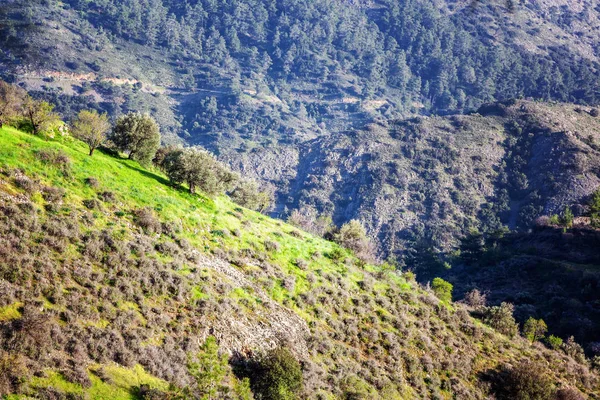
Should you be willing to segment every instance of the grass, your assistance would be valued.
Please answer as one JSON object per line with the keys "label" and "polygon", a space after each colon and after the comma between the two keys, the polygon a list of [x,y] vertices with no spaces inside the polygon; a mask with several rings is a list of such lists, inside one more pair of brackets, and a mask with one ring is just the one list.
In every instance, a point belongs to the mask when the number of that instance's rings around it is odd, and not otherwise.
{"label": "grass", "polygon": [[[134,389],[143,385],[147,385],[151,388],[160,389],[168,389],[168,384],[164,381],[149,375],[139,364],[129,369],[115,365],[93,366],[88,373],[92,383],[91,387],[85,388],[78,384],[68,382],[60,373],[53,371],[47,371],[45,377],[33,377],[27,384],[30,389],[45,388],[51,387],[69,395],[81,395],[85,393],[85,398],[92,400],[103,400],[107,399],[118,400],[129,400],[140,399]],[[104,380],[97,376],[94,372],[99,370],[101,368]],[[26,397],[13,397],[16,399]]]}
{"label": "grass", "polygon": [[[161,220],[180,224],[183,230],[180,234],[195,247],[209,252],[224,248],[231,250],[251,249],[265,240],[278,241],[280,248],[269,255],[270,262],[290,272],[297,257],[309,260],[314,253],[328,254],[339,246],[303,232],[298,238],[290,234],[295,228],[250,210],[242,209],[223,195],[213,199],[200,195],[191,195],[183,189],[171,187],[166,177],[159,172],[144,168],[134,161],[117,158],[98,150],[92,158],[87,155],[87,147],[81,142],[67,138],[61,138],[57,141],[49,141],[24,133],[12,128],[2,128],[0,132],[0,164],[21,169],[26,175],[40,177],[45,184],[64,188],[68,194],[65,203],[79,205],[85,200],[96,198],[98,192],[109,191],[114,192],[120,209],[114,213],[121,216],[118,227],[125,231],[132,218],[131,211],[143,207],[149,207],[160,214]],[[50,168],[35,157],[37,151],[48,148],[63,151],[72,161],[70,177],[65,177],[57,168]],[[96,212],[96,229],[114,225],[114,218],[105,216],[102,212]],[[97,189],[85,184],[87,178],[94,178],[100,183]],[[343,272],[342,268],[333,263],[329,263],[329,268]],[[239,236],[231,235],[236,230]],[[318,261],[321,268],[323,259]]]}
{"label": "grass", "polygon": [[2,307],[0,307],[0,322],[3,322],[12,320],[20,318],[21,316],[19,309],[23,304],[20,302],[16,302],[9,305]]}

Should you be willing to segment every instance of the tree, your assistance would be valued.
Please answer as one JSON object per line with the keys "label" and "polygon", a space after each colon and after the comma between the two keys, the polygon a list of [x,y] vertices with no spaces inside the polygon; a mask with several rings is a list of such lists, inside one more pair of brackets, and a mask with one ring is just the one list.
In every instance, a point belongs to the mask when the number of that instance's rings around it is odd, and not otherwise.
{"label": "tree", "polygon": [[171,146],[161,147],[157,152],[152,162],[163,171],[167,175],[174,186],[177,186],[185,182],[186,177],[183,162],[183,155],[184,151],[183,148]]}
{"label": "tree", "polygon": [[590,203],[590,222],[593,228],[600,228],[600,190],[598,190],[593,193]]}
{"label": "tree", "polygon": [[114,127],[110,139],[117,149],[128,153],[128,158],[136,160],[143,164],[149,163],[155,155],[159,147],[161,138],[159,127],[155,120],[150,116],[146,114],[134,113],[130,113],[119,118]]}
{"label": "tree", "polygon": [[572,227],[574,219],[574,216],[571,210],[568,206],[566,206],[562,214],[561,218],[561,222],[565,227],[570,228]]}
{"label": "tree", "polygon": [[297,399],[303,384],[303,377],[301,365],[290,352],[289,350],[283,347],[279,347],[266,354],[263,358],[258,360],[252,368],[251,375],[251,387],[257,398],[267,400],[290,400]]}
{"label": "tree", "polygon": [[452,295],[453,285],[441,278],[437,277],[433,279],[432,288],[436,296],[441,300],[445,302],[450,302],[452,299]]}
{"label": "tree", "polygon": [[515,336],[518,332],[518,327],[513,315],[514,305],[510,303],[503,302],[500,306],[491,307],[487,309],[483,319],[485,323],[489,325],[497,331],[510,337]]}
{"label": "tree", "polygon": [[92,156],[95,149],[102,145],[111,127],[107,113],[100,114],[95,110],[82,110],[77,116],[72,123],[71,130],[73,136],[87,144],[89,148],[89,155]]}
{"label": "tree", "polygon": [[200,351],[194,358],[190,358],[187,365],[188,371],[194,380],[196,386],[187,389],[188,394],[204,400],[216,399],[221,388],[221,384],[227,373],[228,369],[227,357],[225,354],[219,355],[218,350],[218,345],[214,336],[209,336],[201,347]]}
{"label": "tree", "polygon": [[470,265],[475,264],[479,261],[484,250],[484,244],[483,235],[477,230],[474,229],[469,232],[469,234],[461,240],[460,247],[460,255],[461,259],[465,264]]}
{"label": "tree", "polygon": [[24,112],[34,135],[38,135],[48,130],[54,124],[60,120],[58,115],[53,112],[54,106],[46,101],[39,101],[27,96],[24,102]]}
{"label": "tree", "polygon": [[230,198],[236,203],[244,207],[261,212],[270,209],[272,202],[272,196],[270,192],[266,191],[261,191],[255,181],[247,180],[242,180],[230,194]]}
{"label": "tree", "polygon": [[546,340],[548,346],[554,350],[558,350],[562,348],[563,342],[563,340],[559,337],[552,335],[550,335]]}
{"label": "tree", "polygon": [[14,119],[20,115],[25,100],[27,96],[24,90],[16,86],[7,83],[3,81],[0,81],[0,129],[5,124],[11,123]]}
{"label": "tree", "polygon": [[547,331],[547,326],[545,322],[541,319],[537,320],[532,317],[530,317],[525,323],[523,327],[523,335],[527,338],[533,343],[534,342],[542,339]]}
{"label": "tree", "polygon": [[185,181],[189,186],[190,193],[195,193],[197,188],[209,195],[213,195],[224,192],[232,187],[237,180],[237,176],[227,168],[216,160],[213,155],[202,149],[184,149],[180,160],[183,171],[183,177]]}

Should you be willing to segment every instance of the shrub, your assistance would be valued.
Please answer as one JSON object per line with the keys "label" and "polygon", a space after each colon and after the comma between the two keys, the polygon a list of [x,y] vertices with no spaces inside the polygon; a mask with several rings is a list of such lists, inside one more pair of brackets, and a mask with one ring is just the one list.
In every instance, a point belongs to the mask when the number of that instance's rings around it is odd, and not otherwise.
{"label": "shrub", "polygon": [[452,296],[453,285],[438,277],[436,277],[432,283],[432,288],[436,296],[441,300],[445,302],[451,302]]}
{"label": "shrub", "polygon": [[515,336],[518,332],[518,326],[513,316],[514,304],[504,302],[499,306],[490,307],[486,310],[483,321],[499,332],[508,336],[511,337]]}
{"label": "shrub", "polygon": [[21,355],[8,353],[0,349],[0,397],[7,396],[16,393],[23,382],[29,373],[24,359]]}
{"label": "shrub", "polygon": [[574,216],[570,208],[571,207],[566,206],[562,214],[560,221],[562,225],[568,228],[571,228],[573,224],[574,218]]}
{"label": "shrub", "polygon": [[332,231],[334,227],[332,219],[330,216],[320,216],[315,208],[307,206],[299,209],[293,210],[287,220],[288,223],[304,230],[318,236],[324,237],[327,233]]}
{"label": "shrub", "polygon": [[551,400],[554,394],[554,388],[552,382],[548,376],[548,372],[538,363],[528,360],[523,360],[515,366],[503,366],[498,375],[498,379],[494,383],[496,394],[499,399],[514,400]]}
{"label": "shrub", "polygon": [[600,189],[594,192],[590,201],[590,222],[593,228],[600,228]]}
{"label": "shrub", "polygon": [[264,245],[266,250],[270,252],[274,252],[279,251],[280,247],[280,243],[269,240],[265,240]]}
{"label": "shrub", "polygon": [[148,207],[144,207],[133,211],[134,218],[134,222],[139,226],[147,233],[161,233],[161,225],[159,221],[155,217],[152,209]]}
{"label": "shrub", "polygon": [[533,343],[534,342],[542,339],[547,331],[547,326],[545,322],[541,319],[537,320],[531,317],[524,323],[523,329],[523,335],[527,338]]}
{"label": "shrub", "polygon": [[95,209],[99,209],[101,207],[101,203],[96,199],[87,199],[82,201],[83,205],[87,208],[91,210]]}
{"label": "shrub", "polygon": [[92,177],[89,177],[85,179],[85,184],[93,188],[98,188],[100,184],[98,180],[96,178]]}
{"label": "shrub", "polygon": [[102,201],[109,203],[111,203],[115,201],[116,199],[115,195],[113,192],[107,191],[106,191],[99,193],[99,195],[98,195]]}
{"label": "shrub", "polygon": [[354,375],[345,378],[341,383],[342,398],[346,400],[363,400],[377,398],[377,391],[370,385],[358,376]]}
{"label": "shrub", "polygon": [[353,251],[360,258],[364,260],[372,260],[374,257],[374,247],[367,235],[366,230],[360,222],[356,220],[351,220],[340,228],[338,232],[334,234],[334,240],[339,244]]}
{"label": "shrub", "polygon": [[466,294],[465,299],[465,303],[474,308],[479,309],[484,308],[486,305],[486,295],[481,293],[478,289],[474,289],[472,290]]}
{"label": "shrub", "polygon": [[252,389],[259,399],[280,400],[286,400],[297,399],[302,388],[303,382],[303,376],[300,364],[290,352],[290,351],[283,347],[278,347],[252,363],[250,380]]}
{"label": "shrub", "polygon": [[216,398],[217,395],[222,388],[222,383],[228,371],[227,356],[224,354],[218,355],[218,345],[214,336],[209,336],[195,357],[189,359],[187,365],[188,371],[194,380],[194,386],[186,388],[187,393],[197,398],[208,399]]}
{"label": "shrub", "polygon": [[55,167],[61,171],[64,176],[69,176],[71,171],[71,161],[67,154],[61,150],[47,149],[43,149],[36,152],[36,157],[45,164],[49,164]]}
{"label": "shrub", "polygon": [[61,202],[65,195],[65,190],[61,188],[55,187],[47,187],[49,186],[42,188],[42,196],[46,202],[55,203]]}
{"label": "shrub", "polygon": [[583,396],[577,389],[568,387],[569,388],[562,388],[557,391],[554,399],[552,400],[586,400]]}
{"label": "shrub", "polygon": [[585,358],[585,354],[583,349],[575,340],[573,336],[570,336],[567,340],[563,345],[563,350],[567,355],[571,357],[575,360],[580,363],[585,363],[586,359]]}
{"label": "shrub", "polygon": [[546,340],[548,346],[554,350],[558,350],[562,348],[563,342],[563,340],[559,337],[552,335],[550,335]]}

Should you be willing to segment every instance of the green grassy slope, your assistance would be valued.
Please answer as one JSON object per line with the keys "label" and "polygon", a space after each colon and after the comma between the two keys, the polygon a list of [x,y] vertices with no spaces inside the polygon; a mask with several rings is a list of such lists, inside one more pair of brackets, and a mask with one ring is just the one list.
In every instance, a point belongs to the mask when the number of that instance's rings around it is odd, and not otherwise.
{"label": "green grassy slope", "polygon": [[[82,144],[65,137],[50,142],[12,129],[1,129],[0,142],[0,375],[15,378],[0,380],[0,392],[43,397],[65,392],[84,398],[135,398],[142,383],[163,390],[170,384],[183,387],[191,383],[185,365],[188,355],[196,352],[206,335],[215,335],[222,350],[237,359],[280,345],[288,346],[304,366],[304,398],[342,398],[356,392],[356,398],[487,398],[489,389],[485,379],[502,364],[526,358],[540,361],[557,387],[572,386],[598,399],[598,376],[566,355],[518,339],[508,339],[473,319],[463,305],[442,303],[428,290],[421,288],[408,277],[380,266],[365,265],[346,250],[278,221],[239,207],[224,197],[211,199],[172,188],[161,175],[128,161],[99,152],[91,158]],[[236,379],[230,373],[228,386]]]}

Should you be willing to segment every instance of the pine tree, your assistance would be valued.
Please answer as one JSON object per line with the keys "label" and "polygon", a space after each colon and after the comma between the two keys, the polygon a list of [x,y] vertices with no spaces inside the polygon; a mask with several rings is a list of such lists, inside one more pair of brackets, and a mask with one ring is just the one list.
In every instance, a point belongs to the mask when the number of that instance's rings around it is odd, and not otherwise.
{"label": "pine tree", "polygon": [[227,357],[225,354],[219,355],[217,342],[213,336],[209,336],[201,348],[199,353],[194,357],[189,360],[187,365],[188,371],[194,380],[196,386],[187,389],[188,395],[205,400],[209,400],[216,399],[222,387],[222,383],[227,373],[228,369]]}

